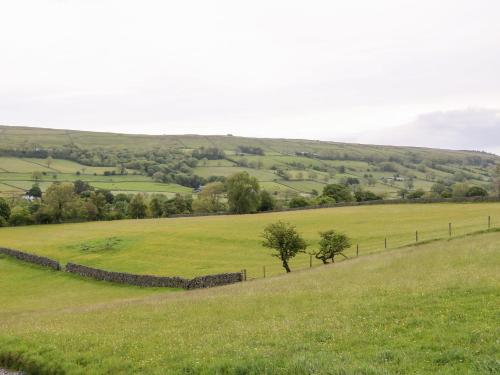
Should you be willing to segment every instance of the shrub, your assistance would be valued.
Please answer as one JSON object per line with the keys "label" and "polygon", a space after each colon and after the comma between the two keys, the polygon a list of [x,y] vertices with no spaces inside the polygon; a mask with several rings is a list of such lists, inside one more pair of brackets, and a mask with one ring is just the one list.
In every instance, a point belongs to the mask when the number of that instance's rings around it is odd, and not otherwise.
{"label": "shrub", "polygon": [[0,197],[0,218],[1,216],[4,220],[8,220],[10,216],[11,212],[10,206],[9,205],[5,199]]}
{"label": "shrub", "polygon": [[9,220],[10,225],[15,226],[28,225],[33,223],[33,220],[27,208],[26,208],[22,206],[17,206],[12,209]]}
{"label": "shrub", "polygon": [[484,188],[476,186],[473,186],[467,191],[466,196],[469,197],[483,197],[488,196],[488,193]]}
{"label": "shrub", "polygon": [[310,202],[305,198],[301,196],[296,196],[290,200],[289,205],[290,208],[295,208],[306,207],[310,205]]}

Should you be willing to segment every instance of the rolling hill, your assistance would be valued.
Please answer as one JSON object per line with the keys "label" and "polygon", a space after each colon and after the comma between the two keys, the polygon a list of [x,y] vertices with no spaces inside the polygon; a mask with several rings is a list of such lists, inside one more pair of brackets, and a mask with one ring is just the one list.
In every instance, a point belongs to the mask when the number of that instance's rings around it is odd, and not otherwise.
{"label": "rolling hill", "polygon": [[[43,191],[52,181],[71,181],[82,179],[97,187],[117,192],[138,192],[188,193],[206,179],[228,176],[238,171],[246,171],[257,178],[265,189],[285,198],[298,194],[307,195],[320,190],[328,183],[352,181],[362,187],[388,198],[396,197],[402,189],[429,191],[436,181],[455,182],[466,182],[471,185],[489,187],[495,164],[499,162],[500,157],[483,152],[447,150],[407,147],[366,145],[291,139],[262,139],[231,136],[171,135],[136,135],[4,126],[0,126],[0,192],[4,195],[20,194],[32,185],[32,172],[42,172],[41,185]],[[224,154],[213,160],[210,155],[196,159],[191,156],[195,150],[220,149]],[[108,175],[121,167],[121,174]],[[152,177],[157,172],[163,174],[162,178]]]}

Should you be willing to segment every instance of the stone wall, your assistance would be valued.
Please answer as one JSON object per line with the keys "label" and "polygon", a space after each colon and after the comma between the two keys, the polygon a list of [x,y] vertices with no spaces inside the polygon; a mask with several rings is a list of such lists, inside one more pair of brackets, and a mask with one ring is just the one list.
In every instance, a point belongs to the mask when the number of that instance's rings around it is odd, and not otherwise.
{"label": "stone wall", "polygon": [[27,262],[54,269],[55,270],[60,270],[61,268],[60,264],[56,261],[49,258],[39,256],[27,253],[17,250],[6,248],[0,248],[0,254],[4,254],[18,259]]}
{"label": "stone wall", "polygon": [[118,272],[107,271],[99,269],[76,264],[68,263],[65,268],[66,272],[74,273],[85,277],[89,277],[94,279],[144,287],[167,287],[188,289],[187,287],[189,280],[178,277],[168,277],[145,275],[140,275]]}
{"label": "stone wall", "polygon": [[243,281],[243,277],[242,273],[238,272],[239,273],[227,273],[211,275],[196,277],[188,281],[187,289],[191,289],[206,288],[230,284]]}
{"label": "stone wall", "polygon": [[230,273],[202,276],[191,279],[192,280],[179,277],[169,277],[146,275],[139,275],[126,273],[107,271],[76,264],[68,263],[65,268],[66,272],[74,273],[81,276],[93,278],[93,279],[119,283],[144,287],[166,287],[188,289],[206,288],[234,283],[242,281],[242,273]]}

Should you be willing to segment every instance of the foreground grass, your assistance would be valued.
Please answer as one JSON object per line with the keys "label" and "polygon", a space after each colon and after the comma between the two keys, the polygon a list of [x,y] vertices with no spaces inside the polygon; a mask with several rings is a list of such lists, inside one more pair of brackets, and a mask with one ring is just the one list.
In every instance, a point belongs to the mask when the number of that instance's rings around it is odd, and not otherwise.
{"label": "foreground grass", "polygon": [[[353,239],[353,244],[359,244],[361,255],[384,250],[384,237],[388,238],[388,247],[393,248],[415,242],[415,231],[419,230],[419,241],[448,237],[448,223],[453,222],[453,237],[487,228],[487,216],[492,216],[492,225],[498,227],[500,218],[500,203],[448,204],[421,204],[351,207],[253,215],[121,221],[6,228],[0,228],[0,246],[12,247],[51,257],[62,262],[70,261],[111,270],[137,273],[192,277],[197,275],[224,272],[236,272],[246,268],[250,278],[263,277],[263,265],[267,275],[283,274],[280,262],[269,256],[270,250],[262,248],[260,235],[266,224],[279,220],[288,221],[295,224],[311,245],[309,250],[317,249],[318,231],[334,228],[344,232]],[[293,270],[309,267],[309,255],[301,254],[290,263]],[[354,246],[346,253],[351,256],[357,251]]]}
{"label": "foreground grass", "polygon": [[[9,297],[2,299],[0,327],[0,364],[41,373],[97,374],[110,373],[164,374],[168,373],[271,374],[386,374],[390,373],[491,374],[500,372],[498,339],[500,323],[498,304],[500,296],[500,233],[496,232],[385,252],[307,271],[208,290],[164,294],[132,301],[112,300],[105,304],[97,293],[95,302],[90,302],[83,288],[87,281],[75,279],[72,292],[65,286],[67,274],[55,281],[51,272],[29,268],[26,275],[38,274],[31,285],[28,281],[19,285],[8,277],[1,279],[0,290],[11,290]],[[4,261],[2,272],[24,274],[17,264]],[[29,287],[36,287],[38,297],[31,308],[28,303],[34,298]],[[43,295],[51,296],[44,305]],[[84,303],[72,305],[81,298]],[[118,287],[116,296],[124,289]],[[138,291],[131,288],[130,295]]]}

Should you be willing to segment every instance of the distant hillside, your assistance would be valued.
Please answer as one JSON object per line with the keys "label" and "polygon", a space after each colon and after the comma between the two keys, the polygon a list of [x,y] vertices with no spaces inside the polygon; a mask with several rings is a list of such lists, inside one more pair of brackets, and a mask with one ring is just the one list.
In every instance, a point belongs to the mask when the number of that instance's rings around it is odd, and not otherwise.
{"label": "distant hillside", "polygon": [[[358,188],[368,189],[387,198],[394,197],[403,189],[411,190],[422,189],[428,192],[437,181],[450,186],[454,183],[463,182],[488,188],[491,184],[495,164],[500,161],[500,156],[482,152],[409,147],[367,145],[292,139],[266,139],[231,136],[173,135],[136,135],[20,127],[0,126],[0,191],[19,191],[30,186],[30,173],[37,171],[46,171],[44,181],[86,179],[95,181],[96,186],[114,191],[180,192],[243,170],[258,178],[262,187],[280,196],[305,195],[321,191],[327,183],[346,183]],[[95,179],[106,172],[108,179]],[[51,162],[45,162],[50,155]]]}

